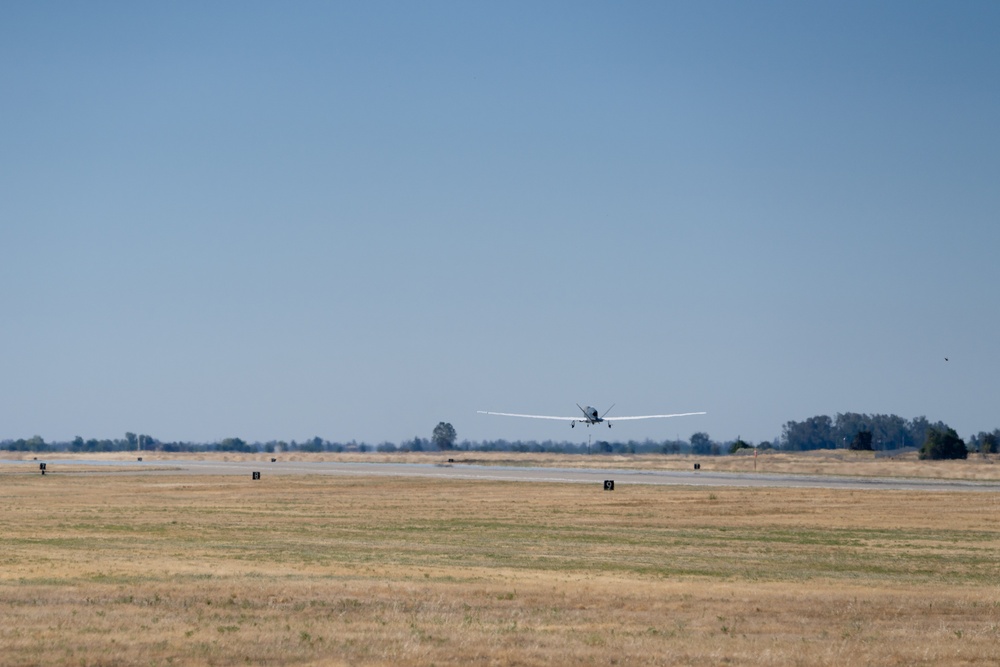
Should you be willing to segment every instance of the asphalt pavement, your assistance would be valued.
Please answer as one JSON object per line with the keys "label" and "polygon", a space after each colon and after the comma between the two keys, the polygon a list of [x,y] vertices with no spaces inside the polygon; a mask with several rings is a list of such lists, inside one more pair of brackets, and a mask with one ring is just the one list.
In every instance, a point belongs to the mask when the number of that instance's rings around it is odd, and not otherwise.
{"label": "asphalt pavement", "polygon": [[[319,475],[373,477],[384,476],[522,482],[602,484],[608,480],[614,481],[616,489],[628,484],[724,487],[823,488],[869,490],[899,490],[1000,492],[1000,482],[988,482],[938,479],[842,476],[836,475],[724,472],[697,470],[688,471],[500,466],[464,464],[445,464],[351,462],[215,461],[173,460],[121,461],[45,459],[49,473],[58,473],[61,466],[77,469],[81,466],[116,469],[113,474],[127,473],[157,475],[244,475],[250,478],[255,471],[262,476]],[[19,464],[38,469],[37,461],[0,461],[4,466]],[[95,471],[80,474],[101,474]]]}

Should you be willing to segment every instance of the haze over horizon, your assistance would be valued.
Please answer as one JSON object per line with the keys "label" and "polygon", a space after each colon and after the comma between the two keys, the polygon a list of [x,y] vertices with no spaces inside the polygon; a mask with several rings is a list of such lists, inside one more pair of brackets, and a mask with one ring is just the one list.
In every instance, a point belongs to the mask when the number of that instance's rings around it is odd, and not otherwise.
{"label": "haze over horizon", "polygon": [[998,252],[1000,248],[1000,86],[1000,3],[701,3],[271,3],[10,3],[0,6],[0,83],[4,96],[0,143],[0,345],[0,438],[120,438],[128,430],[170,441],[325,439],[374,443],[428,437],[439,420],[453,423],[460,440],[582,440],[607,433],[547,422],[477,415],[479,410],[574,416],[577,402],[621,415],[707,410],[706,416],[614,424],[615,439],[685,439],[698,430],[716,439],[772,440],[787,421],[846,412],[885,413],[944,421],[965,437],[1000,427]]}

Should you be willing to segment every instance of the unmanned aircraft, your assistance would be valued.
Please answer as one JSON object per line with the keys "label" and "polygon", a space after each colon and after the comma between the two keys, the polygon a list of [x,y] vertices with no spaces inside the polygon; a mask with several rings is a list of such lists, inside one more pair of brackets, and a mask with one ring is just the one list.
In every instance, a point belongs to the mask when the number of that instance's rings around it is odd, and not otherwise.
{"label": "unmanned aircraft", "polygon": [[[529,418],[569,421],[571,428],[577,423],[585,423],[588,427],[592,424],[606,423],[609,429],[612,425],[611,421],[605,419],[607,415],[614,406],[609,407],[603,414],[599,415],[598,410],[590,406],[584,407],[577,404],[584,417],[566,417],[508,413],[481,411],[476,412],[480,414]],[[704,412],[690,412],[688,413],[667,414],[615,417],[614,421],[666,418],[708,414]]]}

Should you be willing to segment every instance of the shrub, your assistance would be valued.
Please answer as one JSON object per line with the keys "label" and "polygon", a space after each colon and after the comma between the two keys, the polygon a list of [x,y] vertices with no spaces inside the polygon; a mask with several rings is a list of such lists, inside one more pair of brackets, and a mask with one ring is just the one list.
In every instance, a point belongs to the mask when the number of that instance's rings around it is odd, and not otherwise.
{"label": "shrub", "polygon": [[968,452],[965,442],[959,437],[953,428],[932,428],[928,430],[926,440],[919,453],[919,458],[935,460],[948,459],[967,459]]}

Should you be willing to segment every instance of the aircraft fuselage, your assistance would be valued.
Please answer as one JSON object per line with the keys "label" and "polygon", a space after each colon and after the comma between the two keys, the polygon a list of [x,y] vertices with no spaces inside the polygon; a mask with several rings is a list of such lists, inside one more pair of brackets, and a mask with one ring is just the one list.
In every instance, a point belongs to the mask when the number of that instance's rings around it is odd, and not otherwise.
{"label": "aircraft fuselage", "polygon": [[[592,424],[602,423],[606,420],[599,414],[598,410],[590,406],[582,407],[578,405],[584,414],[584,419],[580,419],[579,421],[586,424],[588,427]],[[571,422],[571,427],[575,427],[575,422]],[[610,429],[611,424],[607,423]]]}

